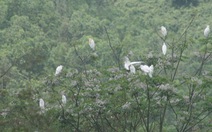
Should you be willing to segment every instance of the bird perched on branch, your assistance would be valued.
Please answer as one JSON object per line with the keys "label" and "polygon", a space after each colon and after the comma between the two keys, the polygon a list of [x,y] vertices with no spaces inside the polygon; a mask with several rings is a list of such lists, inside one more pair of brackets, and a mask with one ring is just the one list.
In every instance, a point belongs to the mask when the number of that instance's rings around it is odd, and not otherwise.
{"label": "bird perched on branch", "polygon": [[145,73],[146,76],[148,74],[151,79],[152,77],[153,72],[154,68],[152,64],[150,67],[147,65],[140,65],[141,70]]}
{"label": "bird perched on branch", "polygon": [[62,98],[62,104],[65,105],[66,104],[66,100],[67,100],[65,95],[63,93]]}
{"label": "bird perched on branch", "polygon": [[136,70],[134,66],[132,65],[129,66],[130,72],[130,73],[135,74]]}
{"label": "bird perched on branch", "polygon": [[43,99],[41,97],[39,100],[39,105],[42,111],[43,110],[45,109],[45,104]]}
{"label": "bird perched on branch", "polygon": [[61,72],[63,68],[63,67],[64,66],[60,65],[56,68],[55,75],[56,76],[58,76]]}
{"label": "bird perched on branch", "polygon": [[95,50],[95,43],[93,39],[91,38],[89,38],[89,45],[92,50]]}
{"label": "bird perched on branch", "polygon": [[165,27],[163,26],[161,26],[161,32],[164,37],[166,37],[167,33],[167,31]]}
{"label": "bird perched on branch", "polygon": [[124,67],[126,70],[130,70],[131,73],[135,73],[135,69],[134,65],[139,64],[143,63],[141,62],[143,61],[131,62],[130,61],[128,57],[125,57],[124,60]]}
{"label": "bird perched on branch", "polygon": [[165,43],[163,43],[162,50],[163,54],[166,55],[167,49],[167,47]]}
{"label": "bird perched on branch", "polygon": [[210,32],[210,27],[211,26],[207,25],[204,31],[204,36],[207,38]]}

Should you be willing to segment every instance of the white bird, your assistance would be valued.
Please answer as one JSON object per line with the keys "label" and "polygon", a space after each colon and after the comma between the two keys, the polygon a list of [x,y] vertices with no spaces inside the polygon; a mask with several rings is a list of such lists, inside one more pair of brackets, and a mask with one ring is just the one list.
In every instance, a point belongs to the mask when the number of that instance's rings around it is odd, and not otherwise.
{"label": "white bird", "polygon": [[130,61],[128,57],[125,57],[124,66],[126,70],[130,70],[130,65],[139,64],[143,63],[141,62],[143,61],[131,62]]}
{"label": "white bird", "polygon": [[153,72],[154,68],[152,64],[150,67],[147,65],[140,65],[141,70],[145,73],[146,76],[148,73],[149,77],[153,78],[152,77]]}
{"label": "white bird", "polygon": [[39,105],[42,110],[46,109],[45,108],[45,104],[43,99],[41,97],[39,100]]}
{"label": "white bird", "polygon": [[167,49],[167,47],[165,43],[163,43],[162,50],[163,54],[166,55]]}
{"label": "white bird", "polygon": [[129,70],[129,67],[130,63],[129,58],[125,56],[124,60],[125,58],[124,62],[124,66],[126,70]]}
{"label": "white bird", "polygon": [[57,67],[55,72],[55,76],[58,76],[61,72],[63,68],[63,66],[61,65]]}
{"label": "white bird", "polygon": [[134,66],[132,65],[129,66],[130,72],[130,73],[135,74],[136,71]]}
{"label": "white bird", "polygon": [[95,51],[95,43],[93,39],[91,38],[89,38],[89,45],[93,51],[94,49]]}
{"label": "white bird", "polygon": [[207,25],[204,31],[204,36],[207,38],[210,32],[210,27],[211,26]]}
{"label": "white bird", "polygon": [[165,27],[163,26],[161,26],[161,32],[164,37],[167,35],[167,31]]}
{"label": "white bird", "polygon": [[66,96],[64,95],[62,95],[62,104],[65,105],[67,100],[66,101]]}

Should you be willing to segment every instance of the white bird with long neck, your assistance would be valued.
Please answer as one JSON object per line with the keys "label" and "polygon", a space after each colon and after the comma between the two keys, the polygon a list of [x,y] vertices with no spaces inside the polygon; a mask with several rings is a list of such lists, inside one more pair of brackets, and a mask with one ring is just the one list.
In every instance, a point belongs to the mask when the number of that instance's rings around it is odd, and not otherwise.
{"label": "white bird with long neck", "polygon": [[207,25],[204,31],[204,36],[207,38],[210,32],[210,27],[211,26]]}
{"label": "white bird with long neck", "polygon": [[43,99],[41,97],[39,100],[39,105],[42,111],[43,110],[45,109],[45,104]]}
{"label": "white bird with long neck", "polygon": [[92,50],[95,50],[95,43],[93,39],[91,38],[89,38],[89,45]]}
{"label": "white bird with long neck", "polygon": [[62,104],[65,105],[67,101],[66,97],[63,93],[62,98]]}
{"label": "white bird with long neck", "polygon": [[166,55],[167,49],[167,47],[165,43],[163,43],[162,50],[163,54]]}
{"label": "white bird with long neck", "polygon": [[63,68],[63,66],[61,65],[57,67],[55,72],[55,76],[58,76],[61,72]]}
{"label": "white bird with long neck", "polygon": [[152,77],[153,72],[154,68],[152,64],[150,67],[147,65],[140,65],[141,70],[143,71],[146,76],[148,74],[151,79]]}
{"label": "white bird with long neck", "polygon": [[130,65],[141,64],[142,62],[143,61],[131,62],[130,61],[128,57],[125,57],[124,63],[124,67],[126,70],[130,70]]}
{"label": "white bird with long neck", "polygon": [[164,37],[166,37],[167,33],[167,31],[165,27],[163,26],[161,26],[161,32]]}

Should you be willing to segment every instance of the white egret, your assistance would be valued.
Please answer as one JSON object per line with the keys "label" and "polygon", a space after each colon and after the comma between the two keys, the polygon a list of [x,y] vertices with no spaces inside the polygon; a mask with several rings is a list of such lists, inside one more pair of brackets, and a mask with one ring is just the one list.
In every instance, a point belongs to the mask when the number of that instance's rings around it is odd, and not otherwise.
{"label": "white egret", "polygon": [[89,38],[89,45],[93,51],[94,49],[95,51],[95,43],[93,39],[91,38]]}
{"label": "white egret", "polygon": [[55,72],[55,76],[58,76],[61,72],[63,68],[63,66],[61,65],[57,67]]}
{"label": "white egret", "polygon": [[207,38],[210,32],[210,27],[211,26],[207,25],[204,31],[204,36]]}
{"label": "white egret", "polygon": [[124,66],[126,70],[130,70],[130,67],[128,66],[136,64],[141,64],[142,62],[143,61],[131,62],[130,61],[128,57],[125,57]]}
{"label": "white egret", "polygon": [[165,27],[163,26],[161,26],[161,32],[164,37],[167,35],[167,31]]}
{"label": "white egret", "polygon": [[153,72],[154,68],[152,64],[150,67],[147,65],[140,65],[141,70],[145,73],[146,76],[148,73],[149,77],[153,78],[152,77]]}
{"label": "white egret", "polygon": [[135,74],[136,71],[134,66],[132,65],[129,66],[130,72],[130,73]]}
{"label": "white egret", "polygon": [[67,100],[66,101],[66,96],[64,95],[62,95],[62,104],[65,105]]}
{"label": "white egret", "polygon": [[162,50],[163,54],[166,55],[167,49],[167,47],[165,43],[163,43]]}
{"label": "white egret", "polygon": [[39,105],[42,111],[43,110],[45,109],[45,104],[43,99],[41,97],[39,100]]}
{"label": "white egret", "polygon": [[124,61],[124,68],[127,70],[129,70],[129,67],[130,63],[129,58],[125,56]]}

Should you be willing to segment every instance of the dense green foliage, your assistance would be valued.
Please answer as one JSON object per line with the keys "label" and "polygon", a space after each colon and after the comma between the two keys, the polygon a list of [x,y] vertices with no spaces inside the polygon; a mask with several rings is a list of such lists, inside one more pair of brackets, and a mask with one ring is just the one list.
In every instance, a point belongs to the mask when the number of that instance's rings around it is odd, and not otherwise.
{"label": "dense green foliage", "polygon": [[[169,132],[208,131],[212,129],[212,97],[212,89],[212,35],[206,38],[203,34],[206,25],[211,25],[212,2],[201,0],[120,0],[0,0],[0,6],[1,10],[0,15],[0,127],[1,131],[86,131],[118,131]],[[138,66],[135,75],[124,69],[123,59],[126,55],[133,61],[142,61],[149,66],[154,64],[154,72],[152,78],[144,74]],[[95,52],[90,48],[88,42],[88,38],[93,38],[96,44]],[[160,26],[166,26],[168,33],[167,37],[163,37],[160,32]],[[64,66],[60,75],[54,76],[55,68],[60,65]],[[45,111],[41,110],[38,103],[41,97],[45,102]],[[161,49],[163,42],[167,44],[167,54],[163,55]],[[62,104],[61,99],[62,94],[66,95],[67,99],[66,105]]]}
{"label": "dense green foliage", "polygon": [[199,0],[173,0],[172,3],[172,5],[177,7],[186,6],[197,6],[199,4]]}

